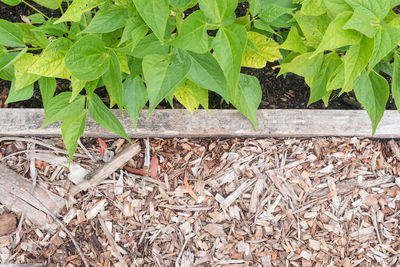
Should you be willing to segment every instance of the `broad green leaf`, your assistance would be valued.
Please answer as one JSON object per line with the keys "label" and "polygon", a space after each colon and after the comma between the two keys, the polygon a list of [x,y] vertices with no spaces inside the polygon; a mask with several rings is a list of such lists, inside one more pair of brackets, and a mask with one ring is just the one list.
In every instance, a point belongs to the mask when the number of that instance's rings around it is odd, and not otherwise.
{"label": "broad green leaf", "polygon": [[71,47],[72,43],[69,39],[65,38],[57,39],[48,45],[48,47],[44,50],[39,58],[29,70],[29,73],[37,74],[38,75],[48,77],[52,77],[64,79],[68,79],[71,75],[71,70],[67,69],[64,60],[68,51]]}
{"label": "broad green leaf", "polygon": [[175,93],[176,98],[189,112],[193,114],[194,111],[199,108],[200,103],[208,112],[208,91],[196,85],[192,82],[186,80],[178,89]]}
{"label": "broad green leaf", "polygon": [[50,9],[58,9],[60,6],[62,2],[62,0],[32,0],[35,2],[40,5]]}
{"label": "broad green leaf", "polygon": [[352,10],[351,6],[348,5],[345,0],[324,0],[324,3],[328,11],[328,13],[330,13],[335,17],[339,14],[340,14],[347,11],[352,11]]}
{"label": "broad green leaf", "polygon": [[40,13],[36,13],[26,17],[28,19],[29,19],[32,24],[41,24],[45,22],[46,20],[43,15],[40,14]]}
{"label": "broad green leaf", "polygon": [[389,97],[389,86],[387,82],[384,78],[373,71],[368,75],[365,69],[358,78],[354,82],[354,89],[355,95],[357,99],[363,106],[366,110],[371,120],[373,129],[372,134],[374,134],[379,123],[384,113],[386,104]]}
{"label": "broad green leaf", "polygon": [[169,15],[169,7],[168,0],[133,0],[134,4],[135,4],[136,8],[140,15],[146,23],[152,30],[157,38],[162,42],[164,41],[165,31],[166,31],[167,23]]}
{"label": "broad green leaf", "polygon": [[3,45],[9,47],[24,47],[25,45],[24,41],[23,40],[23,34],[21,29],[16,25],[8,21],[1,19],[0,20],[0,45]]}
{"label": "broad green leaf", "polygon": [[374,46],[374,40],[363,36],[359,44],[354,45],[350,47],[346,54],[343,58],[344,66],[345,82],[343,87],[343,91],[347,92],[352,90],[353,86],[353,82],[361,73],[365,67],[366,67],[373,52]]}
{"label": "broad green leaf", "polygon": [[394,62],[392,80],[392,96],[399,112],[400,112],[400,57],[398,53],[396,52],[394,55]]}
{"label": "broad green leaf", "polygon": [[[308,84],[310,88],[310,95],[309,100],[307,106],[321,99],[328,93],[327,86],[329,79],[342,62],[339,57],[336,53],[330,53],[325,55],[324,56],[323,61],[321,66],[316,74],[310,77]],[[327,105],[327,103],[324,104]]]}
{"label": "broad green leaf", "polygon": [[13,81],[11,80],[15,79],[14,73],[14,69],[13,65],[11,65],[5,68],[0,71],[0,79],[6,80],[9,81]]}
{"label": "broad green leaf", "polygon": [[326,13],[327,10],[323,0],[306,0],[302,2],[301,12],[306,15],[311,16],[319,16],[325,13]]}
{"label": "broad green leaf", "polygon": [[129,138],[124,129],[122,125],[116,116],[110,111],[97,94],[93,94],[88,97],[89,99],[89,112],[91,117],[98,123],[105,128],[115,133],[124,138],[130,142]]}
{"label": "broad green leaf", "polygon": [[190,4],[191,4],[192,0],[169,0],[170,3],[173,7],[178,8],[184,8]]}
{"label": "broad green leaf", "polygon": [[[255,68],[264,68],[267,61],[272,62],[282,58],[282,56],[279,50],[279,44],[272,39],[273,38],[268,38],[264,35],[255,32],[247,31],[247,37],[248,41],[246,49],[243,55],[242,66],[246,67]],[[252,43],[256,49],[248,49],[249,43]]]}
{"label": "broad green leaf", "polygon": [[129,68],[127,55],[126,55],[122,53],[116,53],[119,63],[121,71],[127,74],[130,74],[130,70]]}
{"label": "broad green leaf", "polygon": [[290,51],[294,51],[300,53],[305,53],[307,52],[307,48],[306,46],[302,40],[302,38],[299,34],[297,27],[291,27],[291,28],[287,37],[285,41],[280,46],[281,49],[289,50]]}
{"label": "broad green leaf", "polygon": [[58,20],[54,22],[56,24],[69,21],[72,22],[77,22],[81,20],[82,16],[85,12],[89,11],[93,8],[100,5],[105,1],[103,0],[74,0],[69,6],[67,10],[64,13]]}
{"label": "broad green leaf", "polygon": [[32,25],[25,23],[14,23],[22,30],[23,34],[23,41],[32,45],[33,46],[38,47],[45,48],[50,42],[44,33],[32,31],[32,29],[36,28]]}
{"label": "broad green leaf", "polygon": [[15,102],[27,100],[31,98],[33,96],[34,84],[32,83],[23,88],[16,90],[15,84],[15,80],[13,80],[11,84],[10,92],[9,93],[6,101],[5,104],[13,103]]}
{"label": "broad green leaf", "polygon": [[123,105],[123,87],[122,82],[121,71],[119,61],[117,56],[113,50],[110,50],[110,60],[109,69],[103,74],[102,78],[106,87],[108,93],[111,98],[115,100],[118,106],[122,113]]}
{"label": "broad green leaf", "polygon": [[345,80],[344,76],[344,65],[345,64],[341,63],[332,74],[330,78],[329,79],[326,90],[329,91],[331,91],[339,89],[343,87],[344,85]]}
{"label": "broad green leaf", "polygon": [[70,102],[72,94],[71,92],[63,92],[52,98],[47,102],[47,107],[45,110],[45,120],[42,127],[46,126],[50,124],[58,121],[62,121],[70,117],[78,116],[83,111],[85,104],[85,97],[81,95],[77,97],[74,101]]}
{"label": "broad green leaf", "polygon": [[95,90],[99,87],[102,87],[98,84],[100,83],[100,79],[95,79],[97,80],[90,81],[86,83],[85,88],[87,96],[89,96],[93,94]]}
{"label": "broad green leaf", "polygon": [[369,61],[368,67],[368,71],[372,70],[375,66],[377,64],[387,55],[399,44],[400,40],[400,29],[384,24],[383,24],[375,36],[374,41],[374,50],[372,55]]}
{"label": "broad green leaf", "polygon": [[30,67],[35,63],[38,58],[38,56],[28,53],[26,53],[20,57],[14,64],[15,78],[15,90],[19,90],[33,83],[39,79],[41,77],[38,75],[29,73]]}
{"label": "broad green leaf", "polygon": [[147,26],[138,18],[134,17],[127,20],[126,25],[124,29],[123,34],[118,45],[119,46],[130,40],[131,41],[130,45],[130,49],[133,50],[143,37],[147,34],[148,30]]}
{"label": "broad green leaf", "polygon": [[229,18],[233,14],[234,14],[235,9],[237,8],[238,2],[237,0],[199,0],[199,5],[200,9],[208,19],[214,23],[222,23],[224,20]]}
{"label": "broad green leaf", "polygon": [[227,82],[223,71],[214,57],[208,52],[204,54],[197,54],[192,52],[188,52],[188,54],[191,59],[192,64],[189,72],[186,77],[197,85],[208,90],[215,92],[224,98],[229,103],[228,95]]}
{"label": "broad green leaf", "polygon": [[95,80],[101,76],[108,70],[110,62],[110,57],[105,48],[103,41],[93,35],[89,35],[82,38],[73,45],[68,52],[65,57],[65,64],[67,68],[71,70],[72,74],[78,79],[88,81]]}
{"label": "broad green leaf", "polygon": [[56,82],[55,78],[41,77],[39,80],[39,87],[42,99],[42,101],[44,109],[46,109],[49,102],[54,95],[54,94],[56,90]]}
{"label": "broad green leaf", "polygon": [[160,55],[149,55],[143,58],[143,62],[142,64],[144,77],[146,82],[149,99],[149,114],[153,111],[158,104],[172,91],[181,83],[190,69],[191,61],[186,55],[175,50],[174,54]]}
{"label": "broad green leaf", "polygon": [[69,163],[70,163],[78,145],[78,140],[84,133],[84,132],[86,125],[86,119],[87,113],[85,112],[78,115],[64,120],[61,126],[61,129],[63,141],[67,149],[69,158]]}
{"label": "broad green leaf", "polygon": [[352,7],[354,11],[353,15],[348,22],[344,25],[343,29],[353,29],[358,31],[365,35],[369,38],[373,38],[377,32],[379,27],[379,24],[386,16],[389,13],[390,9],[391,0],[378,0],[380,1],[372,0],[346,0],[347,3]]}
{"label": "broad green leaf", "polygon": [[10,66],[15,62],[27,52],[27,47],[19,52],[15,52],[3,53],[0,54],[0,71]]}
{"label": "broad green leaf", "polygon": [[209,50],[208,43],[209,38],[207,32],[207,27],[204,14],[200,11],[196,11],[188,16],[184,21],[181,26],[178,37],[174,40],[172,44],[177,47],[197,53],[201,54],[206,52]]}
{"label": "broad green leaf", "polygon": [[112,32],[120,28],[124,27],[128,18],[128,9],[116,5],[110,4],[106,4],[100,8],[100,9],[93,18],[89,24],[81,33],[107,33]]}
{"label": "broad green leaf", "polygon": [[250,7],[249,6],[251,15],[255,16],[261,12],[262,10],[262,0],[248,0]]}
{"label": "broad green leaf", "polygon": [[291,8],[288,8],[278,4],[267,4],[264,8],[263,6],[263,10],[259,15],[259,16],[263,21],[268,23],[272,22],[282,15],[292,12],[295,9]]}
{"label": "broad green leaf", "polygon": [[354,30],[344,30],[343,27],[347,21],[348,21],[352,14],[352,12],[345,12],[338,15],[329,25],[325,33],[321,42],[313,54],[317,54],[326,50],[331,50],[345,46],[355,44],[360,42],[360,36],[358,32]]}
{"label": "broad green leaf", "polygon": [[277,34],[277,33],[270,25],[270,23],[268,23],[260,19],[256,19],[254,22],[254,27],[257,29],[268,32],[268,33]]}
{"label": "broad green leaf", "polygon": [[69,102],[72,102],[80,93],[83,89],[87,83],[87,81],[83,81],[78,79],[74,76],[71,76],[71,82],[72,94],[70,99]]}
{"label": "broad green leaf", "polygon": [[11,6],[15,6],[21,3],[23,1],[21,0],[2,0],[0,1],[6,4]]}
{"label": "broad green leaf", "polygon": [[308,42],[310,46],[314,47],[318,47],[319,43],[321,42],[331,20],[326,14],[319,16],[307,16],[301,13],[302,12],[297,12],[294,16]]}
{"label": "broad green leaf", "polygon": [[68,33],[68,29],[66,25],[62,23],[60,24],[55,24],[53,23],[57,20],[54,18],[50,18],[50,19],[44,22],[43,25],[36,27],[33,29],[31,30],[35,32],[44,33],[50,35],[58,36],[60,37]]}
{"label": "broad green leaf", "polygon": [[132,53],[133,56],[138,58],[142,58],[148,55],[157,54],[164,54],[168,53],[170,48],[166,44],[164,47],[154,34],[149,34],[140,41],[134,49]]}
{"label": "broad green leaf", "polygon": [[242,74],[240,74],[239,78],[237,94],[235,98],[236,99],[233,105],[245,116],[250,120],[256,130],[258,131],[257,120],[257,110],[261,102],[262,92],[260,84],[257,78],[253,76]]}
{"label": "broad green leaf", "polygon": [[227,81],[230,100],[232,101],[235,99],[238,81],[241,67],[242,59],[246,45],[247,41],[247,32],[244,26],[235,24],[223,27],[219,31],[213,41],[213,47],[216,58],[224,73]]}
{"label": "broad green leaf", "polygon": [[279,76],[285,73],[290,72],[291,72],[303,77],[311,77],[317,74],[323,62],[323,53],[317,54],[316,56],[312,57],[312,52],[308,52],[308,53],[301,54],[295,57],[294,59],[287,63],[280,65],[280,71],[278,75]]}
{"label": "broad green leaf", "polygon": [[145,106],[148,101],[148,96],[146,88],[143,82],[139,76],[133,79],[129,76],[125,81],[123,85],[124,89],[124,106],[130,117],[134,125],[136,132],[137,130],[137,122],[141,111]]}

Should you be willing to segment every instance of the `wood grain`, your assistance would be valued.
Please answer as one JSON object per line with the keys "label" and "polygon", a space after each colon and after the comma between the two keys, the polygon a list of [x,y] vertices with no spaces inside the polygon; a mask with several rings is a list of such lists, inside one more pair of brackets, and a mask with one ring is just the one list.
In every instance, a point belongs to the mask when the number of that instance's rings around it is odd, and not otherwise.
{"label": "wood grain", "polygon": [[15,230],[17,226],[17,222],[16,215],[12,213],[10,213],[6,214],[0,215],[0,236],[2,236],[7,235],[11,233]]}

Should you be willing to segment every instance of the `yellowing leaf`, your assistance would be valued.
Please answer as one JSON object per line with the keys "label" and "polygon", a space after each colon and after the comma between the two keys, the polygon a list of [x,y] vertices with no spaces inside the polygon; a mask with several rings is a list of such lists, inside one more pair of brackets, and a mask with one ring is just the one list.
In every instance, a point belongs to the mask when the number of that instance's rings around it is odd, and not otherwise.
{"label": "yellowing leaf", "polygon": [[262,68],[266,66],[266,61],[272,62],[282,58],[281,54],[279,50],[279,44],[272,39],[268,38],[263,35],[256,32],[248,32],[247,35],[248,39],[248,43],[242,59],[242,66],[246,67],[257,68]]}
{"label": "yellowing leaf", "polygon": [[130,74],[130,70],[128,64],[127,56],[124,54],[116,52],[117,57],[120,65],[121,71],[127,74]]}
{"label": "yellowing leaf", "polygon": [[207,111],[208,109],[208,92],[207,90],[200,87],[189,81],[187,81],[175,92],[175,96],[180,103],[193,114],[194,110],[199,108],[200,103]]}
{"label": "yellowing leaf", "polygon": [[40,76],[35,74],[28,73],[28,71],[38,58],[38,56],[29,53],[25,53],[27,54],[22,55],[20,59],[14,63],[15,77],[15,89],[16,91],[25,87],[31,84],[40,78]]}

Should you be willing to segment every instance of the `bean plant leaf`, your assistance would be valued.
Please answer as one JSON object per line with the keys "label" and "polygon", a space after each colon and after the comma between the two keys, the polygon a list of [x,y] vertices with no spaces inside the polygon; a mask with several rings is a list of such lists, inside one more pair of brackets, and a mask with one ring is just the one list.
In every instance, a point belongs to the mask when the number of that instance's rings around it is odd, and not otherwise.
{"label": "bean plant leaf", "polygon": [[326,90],[329,91],[337,90],[338,89],[343,88],[345,80],[344,76],[344,65],[342,62],[331,75],[331,77],[329,78]]}
{"label": "bean plant leaf", "polygon": [[333,14],[334,18],[335,17],[339,14],[343,13],[347,11],[352,11],[352,10],[351,6],[346,3],[346,0],[324,0],[324,3],[329,13]]}
{"label": "bean plant leaf", "polygon": [[58,121],[62,121],[70,117],[78,116],[83,110],[85,105],[85,97],[81,95],[77,97],[74,101],[70,102],[71,97],[72,93],[70,92],[63,92],[52,98],[47,102],[47,107],[45,110],[45,120],[42,127],[46,126],[50,124]]}
{"label": "bean plant leaf", "polygon": [[170,48],[166,45],[162,45],[161,43],[154,34],[150,34],[148,35],[142,39],[140,41],[137,45],[132,52],[132,56],[139,58],[142,58],[148,55],[157,54],[164,54],[168,53]]}
{"label": "bean plant leaf", "polygon": [[141,111],[145,106],[148,101],[148,96],[146,88],[143,82],[139,76],[133,79],[129,76],[125,81],[123,85],[124,89],[124,106],[130,117],[134,125],[136,132],[137,130],[137,122]]}
{"label": "bean plant leaf", "polygon": [[289,13],[294,10],[293,8],[289,8],[278,4],[274,4],[272,3],[264,6],[262,11],[259,15],[259,16],[264,22],[268,23],[272,22],[282,15]]}
{"label": "bean plant leaf", "polygon": [[165,32],[166,32],[167,23],[169,15],[169,7],[168,0],[133,0],[134,4],[135,4],[136,8],[140,15],[146,23],[152,30],[157,38],[161,41],[164,41]]}
{"label": "bean plant leaf", "polygon": [[324,0],[304,0],[302,3],[301,12],[306,15],[313,16],[319,16],[325,13],[326,13],[327,10],[325,5]]}
{"label": "bean plant leaf", "polygon": [[34,88],[34,84],[32,83],[18,90],[16,90],[15,84],[15,80],[13,80],[11,84],[10,91],[9,93],[6,101],[5,104],[13,103],[15,102],[22,101],[30,99],[33,95]]}
{"label": "bean plant leaf", "polygon": [[297,12],[294,16],[302,31],[306,39],[310,46],[314,47],[318,47],[319,43],[321,42],[331,20],[328,15],[324,14],[319,16],[307,16],[301,13],[302,12]]}
{"label": "bean plant leaf", "polygon": [[74,0],[69,6],[67,10],[64,13],[58,20],[53,23],[56,24],[69,21],[72,22],[78,22],[81,20],[83,13],[91,10],[91,9],[104,3],[104,0]]}
{"label": "bean plant leaf", "polygon": [[35,29],[35,26],[25,23],[14,23],[22,30],[23,34],[23,41],[30,44],[35,47],[39,47],[44,48],[48,46],[50,42],[47,38],[45,34],[41,32],[36,32],[32,30]]}
{"label": "bean plant leaf", "polygon": [[242,74],[240,74],[239,78],[237,94],[235,98],[235,102],[233,104],[240,112],[250,120],[256,130],[258,131],[257,118],[257,110],[261,102],[262,92],[260,84],[257,78],[253,76]]}
{"label": "bean plant leaf", "polygon": [[128,9],[126,8],[111,4],[106,4],[100,8],[100,9],[93,18],[89,24],[81,33],[106,33],[114,31],[125,26],[125,24],[128,19]]}
{"label": "bean plant leaf", "polygon": [[8,21],[1,19],[0,20],[0,45],[6,46],[9,47],[24,47],[25,45],[24,41],[23,40],[23,34],[21,29],[16,25]]}
{"label": "bean plant leaf", "polygon": [[71,102],[78,96],[85,86],[87,82],[88,81],[83,81],[78,79],[74,76],[71,76],[70,82],[71,81],[72,94],[69,102]]}
{"label": "bean plant leaf", "polygon": [[[243,57],[242,62],[242,66],[246,67],[255,68],[264,68],[267,61],[272,62],[282,58],[279,48],[279,44],[272,39],[273,38],[268,38],[264,35],[254,32],[248,31],[247,36],[248,42]],[[252,43],[256,49],[249,49],[249,43]]]}
{"label": "bean plant leaf", "polygon": [[239,1],[235,0],[199,0],[199,3],[200,9],[209,20],[214,23],[221,23],[232,15],[237,7]]}
{"label": "bean plant leaf", "polygon": [[110,57],[105,48],[102,40],[97,37],[93,35],[87,35],[75,43],[70,49],[67,53],[65,57],[65,64],[67,68],[71,70],[72,74],[78,79],[88,81],[94,80],[98,78],[104,74],[109,68],[110,61]]}
{"label": "bean plant leaf", "polygon": [[307,77],[311,77],[315,75],[319,70],[322,64],[323,60],[323,53],[320,53],[313,57],[312,56],[313,52],[306,52],[308,53],[301,54],[297,56],[289,62],[284,64],[280,65],[280,71],[278,75],[279,76],[285,73],[290,72],[294,73],[300,76]]}
{"label": "bean plant leaf", "polygon": [[51,18],[46,21],[40,26],[36,27],[31,31],[43,33],[50,35],[58,36],[60,37],[68,33],[68,29],[66,25],[64,24],[55,24],[53,23],[57,20],[55,18]]}
{"label": "bean plant leaf", "polygon": [[71,75],[71,71],[66,67],[64,60],[67,53],[71,47],[72,43],[69,39],[65,38],[61,38],[54,41],[48,45],[39,58],[29,70],[30,73],[36,74],[42,76],[48,77],[52,77],[64,79],[68,79]]}
{"label": "bean plant leaf", "polygon": [[15,6],[21,3],[23,1],[21,0],[2,0],[0,1],[6,4],[11,6]]}
{"label": "bean plant leaf", "polygon": [[15,90],[18,90],[24,88],[38,80],[41,77],[38,75],[29,73],[30,67],[35,63],[39,56],[28,53],[26,53],[20,57],[14,64],[15,78]]}
{"label": "bean plant leaf", "polygon": [[67,149],[69,158],[69,163],[70,163],[78,145],[78,139],[82,136],[83,136],[86,125],[86,120],[87,114],[88,113],[84,112],[80,114],[80,115],[65,119],[62,124],[61,126],[61,130],[63,141]]}
{"label": "bean plant leaf", "polygon": [[176,8],[184,8],[190,4],[191,4],[192,0],[171,0],[169,1],[172,6]]}
{"label": "bean plant leaf", "polygon": [[207,27],[205,17],[203,13],[199,10],[194,12],[185,19],[181,26],[178,37],[171,43],[175,46],[183,49],[192,51],[196,53],[203,54],[209,50],[209,44],[208,42],[209,38],[207,32]]}
{"label": "bean plant leaf", "polygon": [[53,97],[56,90],[56,82],[55,78],[41,77],[39,80],[39,87],[42,99],[43,106],[46,111],[49,102],[52,98]]}
{"label": "bean plant leaf", "polygon": [[244,26],[235,24],[225,26],[220,29],[217,34],[213,41],[213,47],[216,58],[224,73],[227,81],[230,100],[233,101],[235,98],[242,60],[247,41],[247,32]]}
{"label": "bean plant leaf", "polygon": [[281,49],[289,50],[290,51],[294,51],[300,53],[304,53],[308,50],[306,46],[302,40],[302,38],[299,33],[299,30],[296,28],[298,27],[291,27],[291,28],[288,35],[285,40],[280,46]]}
{"label": "bean plant leaf", "polygon": [[386,80],[381,76],[374,71],[370,71],[369,76],[364,69],[361,74],[354,82],[354,89],[355,95],[357,99],[363,106],[366,110],[371,120],[373,129],[372,134],[374,134],[379,123],[384,113],[386,104],[389,97],[389,86]]}
{"label": "bean plant leaf", "polygon": [[125,131],[122,125],[116,116],[110,111],[97,94],[93,94],[88,96],[89,100],[89,112],[91,117],[98,123],[105,128],[115,133],[129,141],[130,141],[128,136]]}
{"label": "bean plant leaf", "polygon": [[191,52],[187,52],[191,60],[191,67],[186,77],[197,85],[208,90],[215,92],[224,98],[229,103],[228,93],[227,82],[223,71],[214,57],[208,52],[204,54],[198,54]]}
{"label": "bean plant leaf", "polygon": [[109,55],[110,53],[110,60],[109,69],[103,74],[102,78],[106,87],[108,93],[111,98],[115,100],[118,106],[122,113],[123,105],[123,87],[122,83],[121,70],[118,58],[114,51],[110,49]]}
{"label": "bean plant leaf", "polygon": [[400,57],[398,53],[396,52],[394,55],[394,62],[392,80],[392,96],[399,112],[400,112]]}
{"label": "bean plant leaf", "polygon": [[146,82],[149,99],[149,114],[153,111],[158,104],[181,83],[190,69],[191,61],[184,53],[181,53],[175,49],[173,54],[161,55],[149,55],[143,58],[143,62],[142,64],[144,77]]}
{"label": "bean plant leaf", "polygon": [[353,15],[348,22],[344,25],[343,29],[353,29],[358,31],[365,35],[369,38],[373,38],[377,32],[379,23],[384,19],[389,12],[390,8],[391,0],[382,0],[378,1],[374,0],[346,0],[347,3],[352,7],[354,11]]}
{"label": "bean plant leaf", "polygon": [[147,26],[137,17],[133,17],[128,19],[118,46],[120,46],[128,41],[131,41],[130,46],[129,46],[132,51],[144,36],[147,34],[148,30]]}
{"label": "bean plant leaf", "polygon": [[35,2],[40,5],[50,9],[58,9],[60,6],[62,2],[62,0],[32,0]]}
{"label": "bean plant leaf", "polygon": [[199,108],[200,103],[208,112],[208,92],[207,90],[196,85],[188,80],[186,80],[178,89],[175,93],[175,97],[189,112],[193,114],[194,111]]}
{"label": "bean plant leaf", "polygon": [[0,54],[0,71],[7,68],[7,67],[12,66],[12,64],[18,60],[26,53],[28,48],[25,48],[19,52],[15,52],[3,53]]}

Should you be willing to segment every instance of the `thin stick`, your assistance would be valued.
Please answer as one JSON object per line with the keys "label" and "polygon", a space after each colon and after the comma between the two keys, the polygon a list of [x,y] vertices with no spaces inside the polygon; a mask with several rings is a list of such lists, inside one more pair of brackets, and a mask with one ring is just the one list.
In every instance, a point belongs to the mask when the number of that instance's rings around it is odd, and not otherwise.
{"label": "thin stick", "polygon": [[101,225],[102,229],[105,234],[108,241],[117,257],[122,264],[127,267],[128,265],[124,259],[123,258],[121,254],[115,241],[108,230],[103,219],[99,217],[100,218],[98,218]]}

